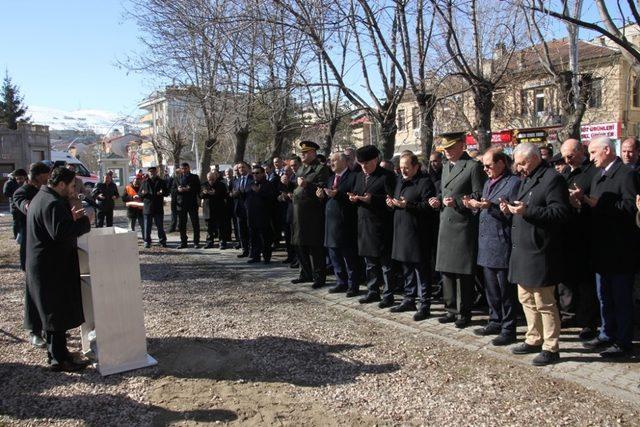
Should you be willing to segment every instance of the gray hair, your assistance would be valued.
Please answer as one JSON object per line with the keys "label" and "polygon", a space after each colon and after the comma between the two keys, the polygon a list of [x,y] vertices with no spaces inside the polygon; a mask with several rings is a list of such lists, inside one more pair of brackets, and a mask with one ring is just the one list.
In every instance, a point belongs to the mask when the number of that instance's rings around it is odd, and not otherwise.
{"label": "gray hair", "polygon": [[526,158],[535,157],[541,160],[541,153],[539,147],[532,143],[527,142],[525,143],[521,143],[517,145],[513,152],[514,160],[517,155],[521,155]]}
{"label": "gray hair", "polygon": [[349,158],[344,152],[335,152],[331,154],[330,158],[333,158],[334,156],[338,156],[339,159],[343,161],[348,162]]}
{"label": "gray hair", "polygon": [[614,141],[610,138],[605,136],[601,136],[594,139],[590,142],[589,146],[594,145],[600,148],[609,147],[612,152],[614,153],[616,152],[615,145]]}
{"label": "gray hair", "polygon": [[215,177],[215,175],[219,172],[216,170],[214,170],[207,173],[207,179]]}

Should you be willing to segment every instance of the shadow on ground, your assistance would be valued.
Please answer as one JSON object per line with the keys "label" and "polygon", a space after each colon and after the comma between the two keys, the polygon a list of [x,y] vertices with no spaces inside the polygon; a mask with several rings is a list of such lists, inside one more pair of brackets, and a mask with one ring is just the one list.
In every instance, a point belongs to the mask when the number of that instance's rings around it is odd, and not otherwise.
{"label": "shadow on ground", "polygon": [[[235,412],[223,409],[215,409],[184,411],[173,411],[157,406],[140,403],[126,396],[107,394],[87,394],[61,397],[41,394],[46,391],[58,387],[72,387],[78,383],[101,383],[100,377],[90,371],[80,374],[51,373],[45,367],[15,363],[0,364],[0,377],[4,384],[19,383],[21,387],[12,387],[11,395],[0,393],[3,397],[0,401],[0,414],[19,420],[50,419],[68,420],[72,419],[82,421],[89,426],[116,425],[122,423],[133,425],[141,423],[137,418],[152,411],[155,425],[163,425],[186,420],[201,422],[226,422],[236,420],[238,416]],[[0,392],[4,388],[0,384]]]}
{"label": "shadow on ground", "polygon": [[394,363],[380,364],[368,364],[359,362],[346,357],[339,357],[338,354],[352,350],[367,348],[371,345],[338,344],[332,345],[283,337],[266,336],[252,339],[198,338],[179,337],[155,338],[149,340],[149,350],[159,362],[159,369],[162,374],[183,378],[206,378],[214,380],[240,380],[248,382],[278,382],[301,386],[313,387],[354,382],[358,376],[365,374],[384,374],[399,370],[399,365]]}

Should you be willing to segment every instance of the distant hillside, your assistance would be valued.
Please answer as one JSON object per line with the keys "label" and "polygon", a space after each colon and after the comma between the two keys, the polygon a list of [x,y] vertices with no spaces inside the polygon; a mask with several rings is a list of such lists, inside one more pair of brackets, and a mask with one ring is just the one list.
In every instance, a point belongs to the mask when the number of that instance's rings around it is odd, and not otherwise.
{"label": "distant hillside", "polygon": [[124,117],[119,114],[107,111],[97,110],[85,110],[67,111],[45,107],[33,106],[29,106],[29,113],[31,117],[31,122],[35,124],[47,125],[52,130],[71,130],[83,132],[94,132],[92,133],[103,135],[115,129],[119,129],[123,134],[139,129],[136,117]]}

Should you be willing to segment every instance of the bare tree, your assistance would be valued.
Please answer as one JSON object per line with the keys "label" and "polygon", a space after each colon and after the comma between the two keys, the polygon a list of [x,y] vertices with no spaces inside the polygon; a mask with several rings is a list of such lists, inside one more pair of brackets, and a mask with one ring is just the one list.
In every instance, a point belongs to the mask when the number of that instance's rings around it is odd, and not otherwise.
{"label": "bare tree", "polygon": [[558,2],[551,2],[540,0],[534,0],[528,5],[531,9],[568,23],[597,32],[619,47],[623,56],[627,59],[636,73],[640,74],[640,48],[627,37],[626,31],[629,24],[640,25],[640,12],[635,0],[619,0],[615,2],[608,2],[604,0],[594,0],[600,15],[601,22],[590,22],[583,19],[580,14],[576,14],[569,8],[565,7],[566,0]]}
{"label": "bare tree", "polygon": [[501,2],[483,2],[476,0],[430,0],[437,14],[444,39],[447,56],[453,66],[452,74],[465,80],[473,96],[473,103],[475,111],[475,131],[479,149],[483,150],[489,147],[491,142],[491,114],[494,107],[493,92],[502,81],[508,69],[508,65],[517,47],[516,38],[516,29],[519,24],[518,9]]}
{"label": "bare tree", "polygon": [[[356,109],[364,110],[379,123],[383,142],[383,157],[389,158],[393,157],[397,129],[396,120],[396,110],[406,90],[406,78],[398,51],[399,26],[395,6],[389,7],[383,2],[378,3],[366,0],[332,1],[315,3],[303,0],[273,0],[285,10],[292,19],[286,22],[291,28],[303,32],[315,46],[335,80],[335,84]],[[344,48],[333,38],[347,30],[354,41],[348,45],[349,52],[353,52],[355,60],[347,65],[346,70],[356,70],[349,77],[361,81],[364,87],[364,93],[358,92],[355,87],[347,82],[348,78],[341,73],[340,59],[344,54]],[[318,14],[317,10],[323,10],[323,14]],[[381,86],[382,90],[378,91],[377,86]]]}
{"label": "bare tree", "polygon": [[[532,2],[524,1],[525,15],[529,38],[542,66],[547,73],[552,76],[559,101],[559,106],[563,123],[558,135],[561,140],[572,138],[580,139],[581,129],[581,122],[588,105],[592,78],[590,74],[580,74],[579,67],[579,48],[578,29],[576,24],[567,22],[569,53],[569,68],[565,68],[553,58],[547,41],[539,21],[540,17],[532,7],[536,5]],[[582,5],[582,0],[563,0],[563,11],[574,18],[580,16]]]}

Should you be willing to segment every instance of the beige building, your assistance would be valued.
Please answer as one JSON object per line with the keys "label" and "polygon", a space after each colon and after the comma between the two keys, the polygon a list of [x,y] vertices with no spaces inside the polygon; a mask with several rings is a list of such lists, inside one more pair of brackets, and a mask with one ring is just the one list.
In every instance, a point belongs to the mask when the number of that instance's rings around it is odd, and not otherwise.
{"label": "beige building", "polygon": [[[524,141],[559,144],[557,134],[561,127],[560,103],[566,101],[559,98],[552,78],[541,65],[536,52],[533,47],[516,53],[512,59],[504,84],[494,92],[494,108],[492,112],[492,144],[509,146]],[[606,135],[618,140],[631,135],[640,135],[640,81],[618,50],[597,39],[593,42],[579,41],[579,56],[580,72],[588,74],[592,77],[591,92],[587,110],[582,120],[582,142],[587,143],[595,136]],[[473,130],[474,108],[471,95],[468,91],[441,99],[436,107],[434,129],[436,135],[443,132]],[[396,154],[407,148],[420,154],[420,140],[419,111],[413,95],[409,91],[398,108],[397,117]],[[568,70],[569,46],[566,39],[550,41],[548,47],[553,64],[560,70]],[[362,134],[367,132],[364,127],[354,127],[354,136],[366,141]],[[459,82],[451,80],[448,84],[453,92],[458,92]],[[474,147],[475,139],[470,131],[467,141],[468,146]]]}

